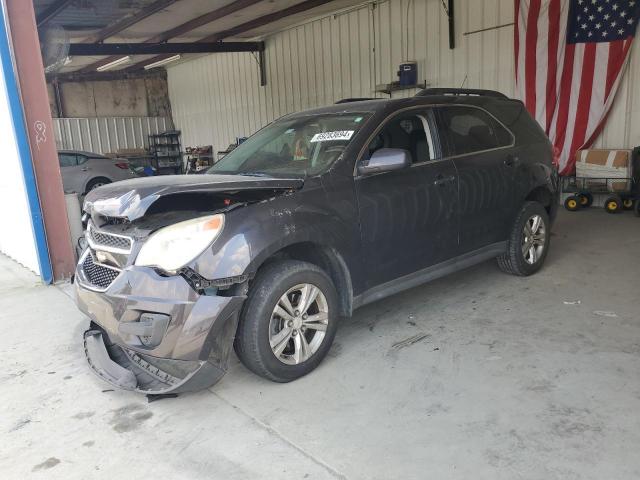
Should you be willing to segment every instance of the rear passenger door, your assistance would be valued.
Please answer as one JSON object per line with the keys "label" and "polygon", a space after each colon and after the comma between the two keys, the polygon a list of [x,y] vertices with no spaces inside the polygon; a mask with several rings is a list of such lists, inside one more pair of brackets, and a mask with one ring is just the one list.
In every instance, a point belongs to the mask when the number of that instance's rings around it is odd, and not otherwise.
{"label": "rear passenger door", "polygon": [[395,148],[407,150],[412,158],[412,165],[405,169],[358,177],[355,182],[360,216],[363,254],[367,266],[368,288],[389,282],[445,260],[455,255],[457,248],[457,178],[453,161],[442,157],[435,130],[435,118],[432,110],[421,107],[398,114],[387,121],[370,142],[361,161],[365,163],[376,150],[383,148]]}
{"label": "rear passenger door", "polygon": [[512,155],[514,138],[511,132],[486,111],[478,107],[457,105],[438,107],[439,130],[446,144],[447,155],[452,159],[457,170],[459,181],[459,231],[460,253],[466,253],[502,241],[506,239],[515,214],[514,181],[514,171],[518,159]]}
{"label": "rear passenger door", "polygon": [[79,164],[77,153],[61,152],[58,155],[61,174],[63,182],[63,187],[64,191],[82,193],[84,192],[84,181],[86,173]]}

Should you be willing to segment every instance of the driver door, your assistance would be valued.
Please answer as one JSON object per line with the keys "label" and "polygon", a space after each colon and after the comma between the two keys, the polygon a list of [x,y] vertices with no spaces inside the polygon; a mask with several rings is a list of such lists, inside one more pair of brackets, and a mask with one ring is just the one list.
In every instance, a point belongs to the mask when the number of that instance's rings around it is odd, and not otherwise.
{"label": "driver door", "polygon": [[412,161],[411,166],[405,169],[355,177],[356,193],[358,198],[362,245],[368,280],[367,288],[383,284],[446,260],[456,255],[458,250],[458,237],[457,226],[458,182],[456,168],[451,160],[442,158],[435,127],[435,118],[431,109],[422,108],[399,114],[388,120],[370,143],[362,161],[367,161],[379,148],[397,148],[409,151]]}

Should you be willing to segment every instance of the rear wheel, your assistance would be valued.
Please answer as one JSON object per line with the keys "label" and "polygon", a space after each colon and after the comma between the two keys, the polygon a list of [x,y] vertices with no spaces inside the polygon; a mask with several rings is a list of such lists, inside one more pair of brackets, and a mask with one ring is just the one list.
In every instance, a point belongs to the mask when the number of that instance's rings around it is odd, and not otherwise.
{"label": "rear wheel", "polygon": [[86,190],[87,193],[95,189],[104,185],[112,183],[111,180],[105,177],[98,177],[89,181],[87,185]]}
{"label": "rear wheel", "polygon": [[634,200],[631,198],[625,198],[622,203],[623,205],[624,210],[632,210],[634,206]]}
{"label": "rear wheel", "polygon": [[536,272],[542,267],[548,251],[550,242],[550,233],[548,213],[539,202],[526,202],[520,211],[512,228],[511,233],[507,241],[507,252],[497,258],[499,266],[504,272],[520,276],[527,276]]}
{"label": "rear wheel", "polygon": [[317,367],[329,350],[335,335],[339,318],[337,294],[329,276],[315,265],[299,261],[287,260],[272,263],[262,268],[252,283],[240,320],[234,345],[237,354],[244,365],[258,375],[276,382],[288,382],[305,375]]}

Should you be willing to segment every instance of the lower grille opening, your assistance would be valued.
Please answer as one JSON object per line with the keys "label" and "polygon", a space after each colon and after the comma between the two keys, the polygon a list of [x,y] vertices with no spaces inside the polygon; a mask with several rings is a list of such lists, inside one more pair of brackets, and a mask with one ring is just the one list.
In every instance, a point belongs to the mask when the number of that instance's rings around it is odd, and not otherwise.
{"label": "lower grille opening", "polygon": [[83,270],[87,280],[93,285],[99,288],[105,289],[108,288],[115,279],[120,273],[120,271],[115,269],[104,266],[96,262],[93,256],[93,252],[89,251],[86,255],[82,265]]}

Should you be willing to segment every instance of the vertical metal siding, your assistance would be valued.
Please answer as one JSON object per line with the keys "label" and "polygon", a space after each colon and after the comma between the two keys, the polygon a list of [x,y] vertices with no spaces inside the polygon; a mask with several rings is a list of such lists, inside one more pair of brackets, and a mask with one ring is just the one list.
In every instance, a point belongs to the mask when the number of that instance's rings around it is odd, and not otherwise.
{"label": "vertical metal siding", "polygon": [[[405,60],[418,61],[419,80],[434,86],[446,86],[495,89],[514,96],[513,26],[465,36],[465,32],[513,22],[513,0],[456,0],[456,48],[450,51],[448,43],[448,23],[440,0],[387,0],[336,13],[266,37],[267,86],[259,87],[258,61],[249,53],[214,54],[168,67],[168,82],[174,120],[178,129],[182,129],[184,145],[213,145],[215,150],[223,149],[238,136],[247,136],[274,119],[291,112],[329,104],[346,97],[388,97],[375,92],[375,85],[395,81],[398,65]],[[631,147],[640,144],[640,93],[635,85],[640,81],[640,47],[636,44],[633,49],[631,61],[605,128],[597,142],[598,147]],[[394,92],[393,97],[413,96],[416,90]]]}
{"label": "vertical metal siding", "polygon": [[171,119],[163,117],[100,117],[98,118],[54,118],[53,121],[56,144],[59,149],[83,150],[102,154],[107,153],[114,153],[121,149],[144,148],[148,147],[148,135],[162,132],[174,128]]}

